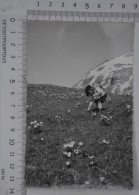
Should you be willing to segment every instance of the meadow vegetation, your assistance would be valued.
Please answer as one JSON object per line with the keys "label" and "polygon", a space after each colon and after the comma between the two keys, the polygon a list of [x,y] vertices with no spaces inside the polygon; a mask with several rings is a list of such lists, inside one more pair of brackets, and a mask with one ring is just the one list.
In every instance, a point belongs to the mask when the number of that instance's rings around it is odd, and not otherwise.
{"label": "meadow vegetation", "polygon": [[[85,96],[84,91],[75,89],[50,85],[28,85],[27,102],[27,124],[26,133],[27,137],[26,144],[26,154],[25,177],[27,186],[50,187],[75,187],[100,188],[112,188],[117,187],[121,188],[132,189],[133,185],[132,158],[132,136],[133,132],[132,125],[132,95],[111,95],[111,102],[108,101],[104,103],[104,108],[102,113],[94,114],[94,111],[88,113],[86,109],[88,106],[88,98]],[[108,123],[104,121],[102,115],[110,119]]]}

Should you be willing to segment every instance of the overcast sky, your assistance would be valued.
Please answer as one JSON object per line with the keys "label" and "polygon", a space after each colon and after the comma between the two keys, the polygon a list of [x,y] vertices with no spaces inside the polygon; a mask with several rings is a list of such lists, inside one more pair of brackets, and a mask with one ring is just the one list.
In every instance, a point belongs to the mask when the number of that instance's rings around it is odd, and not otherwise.
{"label": "overcast sky", "polygon": [[83,74],[93,67],[105,60],[122,55],[128,53],[133,52],[134,26],[134,24],[130,23],[95,23],[75,22],[77,23],[68,22],[30,21],[28,21],[28,83],[47,84],[51,84],[70,87],[74,84],[80,79]]}

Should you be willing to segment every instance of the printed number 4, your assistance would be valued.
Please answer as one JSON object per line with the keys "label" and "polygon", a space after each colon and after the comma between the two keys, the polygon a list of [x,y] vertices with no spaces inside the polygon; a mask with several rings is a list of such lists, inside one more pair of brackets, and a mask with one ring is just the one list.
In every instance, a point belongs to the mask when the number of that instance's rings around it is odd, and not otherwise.
{"label": "printed number 4", "polygon": [[76,7],[77,7],[77,3],[74,3],[73,6]]}

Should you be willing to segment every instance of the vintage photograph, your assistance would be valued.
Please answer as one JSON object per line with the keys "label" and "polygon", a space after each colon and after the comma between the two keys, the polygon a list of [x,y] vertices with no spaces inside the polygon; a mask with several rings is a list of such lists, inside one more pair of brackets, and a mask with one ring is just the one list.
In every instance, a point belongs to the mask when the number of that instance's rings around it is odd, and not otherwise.
{"label": "vintage photograph", "polygon": [[60,188],[88,188],[133,189],[133,154],[132,150],[133,122],[133,90],[133,59],[134,53],[133,49],[134,39],[134,23],[76,22],[48,21],[28,21],[28,72],[27,79],[28,83],[27,90],[27,114],[26,137],[25,178],[27,187]]}

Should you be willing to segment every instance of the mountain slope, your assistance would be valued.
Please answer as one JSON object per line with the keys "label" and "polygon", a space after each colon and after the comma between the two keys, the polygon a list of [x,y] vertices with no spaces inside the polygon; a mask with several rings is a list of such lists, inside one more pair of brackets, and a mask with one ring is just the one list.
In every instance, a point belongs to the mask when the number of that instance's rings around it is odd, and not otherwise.
{"label": "mountain slope", "polygon": [[[105,101],[104,110],[100,113],[93,115],[94,111],[90,112],[85,111],[88,106],[88,98],[83,94],[82,90],[51,85],[28,85],[27,92],[27,115],[26,138],[25,176],[26,184],[29,187],[45,187],[49,188],[64,187],[70,187],[75,188],[79,187],[84,188],[119,188],[132,189],[133,184],[132,145],[132,109],[127,109],[128,107],[132,107],[132,96],[117,95],[115,99],[115,95],[111,95],[111,103]],[[111,117],[111,123],[105,123],[102,119],[102,114],[110,118]],[[74,146],[68,147],[65,152],[65,145],[68,145],[74,142]],[[95,105],[91,108],[95,110]],[[66,151],[68,154],[64,155]]]}
{"label": "mountain slope", "polygon": [[132,53],[130,54],[126,54],[121,56],[114,59],[107,60],[93,68],[83,75],[82,77],[73,87],[78,89],[85,88],[87,84],[99,83],[111,93],[115,94],[131,94],[133,90],[133,55]]}

